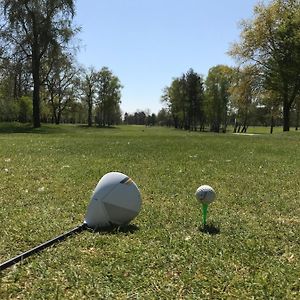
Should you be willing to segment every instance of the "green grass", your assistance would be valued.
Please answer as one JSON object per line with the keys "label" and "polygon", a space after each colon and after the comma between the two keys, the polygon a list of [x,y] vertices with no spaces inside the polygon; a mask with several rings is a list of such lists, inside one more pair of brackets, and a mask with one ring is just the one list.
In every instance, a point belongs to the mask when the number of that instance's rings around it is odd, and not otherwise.
{"label": "green grass", "polygon": [[[193,133],[164,128],[148,128],[136,126],[123,126],[112,129],[89,128],[69,125],[59,126],[44,126],[37,130],[27,126],[15,124],[12,128],[6,124],[0,124],[0,214],[1,218],[0,261],[4,261],[82,223],[91,194],[99,179],[107,172],[120,171],[130,176],[140,188],[143,200],[142,211],[133,222],[137,230],[93,233],[87,230],[0,273],[0,299],[234,299],[299,299],[300,288],[300,132],[267,134],[265,129],[255,130],[256,135],[250,136],[227,134]],[[210,184],[217,192],[217,199],[208,209],[208,223],[213,230],[203,233],[201,225],[201,208],[193,195],[200,184]]]}

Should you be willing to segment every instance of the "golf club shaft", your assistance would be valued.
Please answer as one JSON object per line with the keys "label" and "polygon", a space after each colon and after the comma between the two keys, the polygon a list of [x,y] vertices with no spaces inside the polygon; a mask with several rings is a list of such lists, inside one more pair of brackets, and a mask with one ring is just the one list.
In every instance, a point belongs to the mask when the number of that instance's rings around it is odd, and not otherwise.
{"label": "golf club shaft", "polygon": [[87,228],[85,223],[84,223],[75,228],[56,237],[41,244],[36,247],[21,254],[5,262],[0,265],[0,271],[1,271],[9,267],[26,258],[34,254],[39,252],[48,247],[58,242],[62,241],[71,235],[78,233],[86,229]]}

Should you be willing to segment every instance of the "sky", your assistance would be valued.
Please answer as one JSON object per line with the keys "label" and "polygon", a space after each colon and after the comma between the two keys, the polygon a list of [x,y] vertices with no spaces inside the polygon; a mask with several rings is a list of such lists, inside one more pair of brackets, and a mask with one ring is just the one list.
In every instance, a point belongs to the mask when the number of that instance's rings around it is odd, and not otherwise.
{"label": "sky", "polygon": [[138,110],[148,110],[156,114],[164,106],[160,99],[165,86],[169,86],[174,78],[179,77],[191,68],[206,78],[209,69],[219,64],[235,65],[234,60],[226,54],[233,42],[239,41],[240,28],[238,23],[243,19],[253,18],[253,9],[258,0],[76,0],[76,8],[75,25],[81,26],[81,31],[77,36],[80,47],[77,57],[78,62],[85,67],[94,66],[98,71],[104,66],[108,67],[120,80],[122,85],[121,112],[133,113]]}

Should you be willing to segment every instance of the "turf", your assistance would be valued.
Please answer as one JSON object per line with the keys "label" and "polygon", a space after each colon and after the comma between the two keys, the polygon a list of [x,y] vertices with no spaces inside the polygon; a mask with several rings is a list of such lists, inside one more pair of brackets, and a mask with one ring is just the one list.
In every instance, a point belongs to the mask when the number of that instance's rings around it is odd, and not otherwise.
{"label": "turf", "polygon": [[[264,129],[249,129],[254,135],[217,134],[188,132],[156,127],[122,126],[111,129],[90,128],[70,125],[44,126],[40,129],[18,124],[1,124],[0,129],[0,213],[1,219],[0,262],[4,261],[64,232],[82,223],[91,194],[101,176],[110,171],[120,171],[130,176],[140,188],[143,200],[142,211],[129,227],[100,232],[85,231],[22,262],[0,273],[0,299],[229,299],[299,299],[300,287],[300,146],[300,132],[281,133],[278,129],[272,136]],[[201,208],[193,195],[200,184],[210,184],[217,192],[217,199],[209,208],[207,229],[201,226]]]}

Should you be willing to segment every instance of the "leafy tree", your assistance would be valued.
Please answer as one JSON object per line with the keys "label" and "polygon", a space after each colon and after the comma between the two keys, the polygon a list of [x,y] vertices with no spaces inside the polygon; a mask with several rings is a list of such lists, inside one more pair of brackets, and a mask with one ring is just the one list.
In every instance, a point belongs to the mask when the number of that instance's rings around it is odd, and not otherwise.
{"label": "leafy tree", "polygon": [[121,90],[122,86],[118,77],[114,75],[107,67],[103,67],[98,73],[97,82],[97,95],[96,102],[97,118],[99,126],[109,126],[115,123],[120,119],[120,108]]}
{"label": "leafy tree", "polygon": [[139,110],[134,113],[133,120],[134,124],[139,125],[144,125],[146,124],[146,120],[147,116],[145,112],[143,111],[139,111]]}
{"label": "leafy tree", "polygon": [[90,69],[83,69],[82,72],[81,84],[82,98],[85,103],[86,103],[88,111],[88,117],[87,115],[88,122],[88,126],[91,127],[92,125],[92,118],[93,108],[96,101],[98,86],[98,72],[92,67],[88,68]]}
{"label": "leafy tree", "polygon": [[56,124],[59,124],[61,121],[61,117],[63,112],[70,103],[70,102],[74,101],[75,96],[78,84],[77,70],[72,63],[72,58],[62,54],[56,57],[55,61],[51,65],[45,82],[48,90],[48,95],[47,99],[51,107],[52,112],[52,116]]}
{"label": "leafy tree", "polygon": [[265,87],[275,92],[279,95],[283,110],[283,130],[288,131],[290,127],[290,111],[300,90],[300,37],[299,33],[300,29],[300,4],[299,0],[274,0],[266,5],[261,3],[254,7],[254,19],[242,22],[241,41],[233,45],[229,53],[243,63],[255,64],[260,70],[260,75],[265,79]]}
{"label": "leafy tree", "polygon": [[203,81],[200,75],[196,73],[191,69],[185,74],[184,74],[179,78],[175,78],[172,82],[170,86],[165,88],[161,97],[162,101],[166,103],[171,114],[173,118],[175,128],[183,128],[186,130],[197,130],[198,125],[203,128],[204,118],[204,98]]}
{"label": "leafy tree", "polygon": [[269,120],[268,124],[270,125],[270,131],[271,135],[273,133],[273,129],[276,124],[276,120],[280,119],[281,117],[280,97],[277,93],[271,90],[264,90],[260,92],[259,97],[258,105],[261,106],[265,107],[266,111],[266,116]]}
{"label": "leafy tree", "polygon": [[249,124],[250,115],[253,110],[255,106],[257,82],[254,80],[257,78],[256,67],[248,66],[243,69],[236,69],[232,78],[232,84],[228,92],[231,94],[231,103],[232,107],[236,112],[236,117],[235,121],[234,132],[238,131],[246,132]]}
{"label": "leafy tree", "polygon": [[158,112],[156,120],[158,125],[163,126],[174,126],[174,125],[171,114],[168,109],[164,108],[163,108]]}
{"label": "leafy tree", "polygon": [[207,109],[208,120],[211,127],[211,131],[218,132],[220,131],[221,124],[223,124],[223,132],[226,132],[228,108],[230,95],[229,91],[231,84],[233,72],[232,68],[224,65],[220,65],[213,67],[209,70],[208,75],[205,82],[206,89]]}
{"label": "leafy tree", "polygon": [[194,130],[196,131],[199,124],[203,127],[204,121],[204,94],[203,81],[200,75],[194,72],[191,68],[186,74],[186,96],[188,111],[187,110],[188,116],[188,121],[187,128],[190,130]]}
{"label": "leafy tree", "polygon": [[30,121],[31,119],[32,103],[30,99],[31,98],[27,96],[23,96],[19,101],[19,114],[18,118],[19,122],[21,122],[25,123]]}
{"label": "leafy tree", "polygon": [[124,115],[124,124],[131,125],[141,125],[152,126],[156,125],[157,121],[157,117],[153,112],[152,115],[148,109],[147,109],[144,111],[137,110],[134,114],[128,114],[127,111]]}
{"label": "leafy tree", "polygon": [[13,61],[3,61],[0,68],[0,110],[1,114],[0,119],[4,121],[17,121],[20,116],[19,111],[19,107],[21,104],[21,96],[25,93],[21,81],[21,73],[19,68],[17,68]]}
{"label": "leafy tree", "polygon": [[174,121],[174,127],[183,129],[186,122],[185,96],[185,88],[184,79],[182,78],[175,78],[172,82],[170,87],[166,87],[163,92],[162,98],[162,101],[166,103]]}
{"label": "leafy tree", "polygon": [[75,12],[74,1],[70,0],[0,0],[0,7],[2,8],[4,21],[2,22],[1,37],[3,41],[7,42],[9,46],[5,50],[7,56],[10,57],[20,52],[30,63],[33,82],[33,123],[34,127],[40,127],[40,101],[41,75],[42,61],[50,47],[59,47],[68,43],[76,30],[72,28],[71,21]]}
{"label": "leafy tree", "polygon": [[157,118],[155,114],[153,112],[152,114],[148,114],[146,117],[146,125],[149,126],[155,126],[157,121]]}

